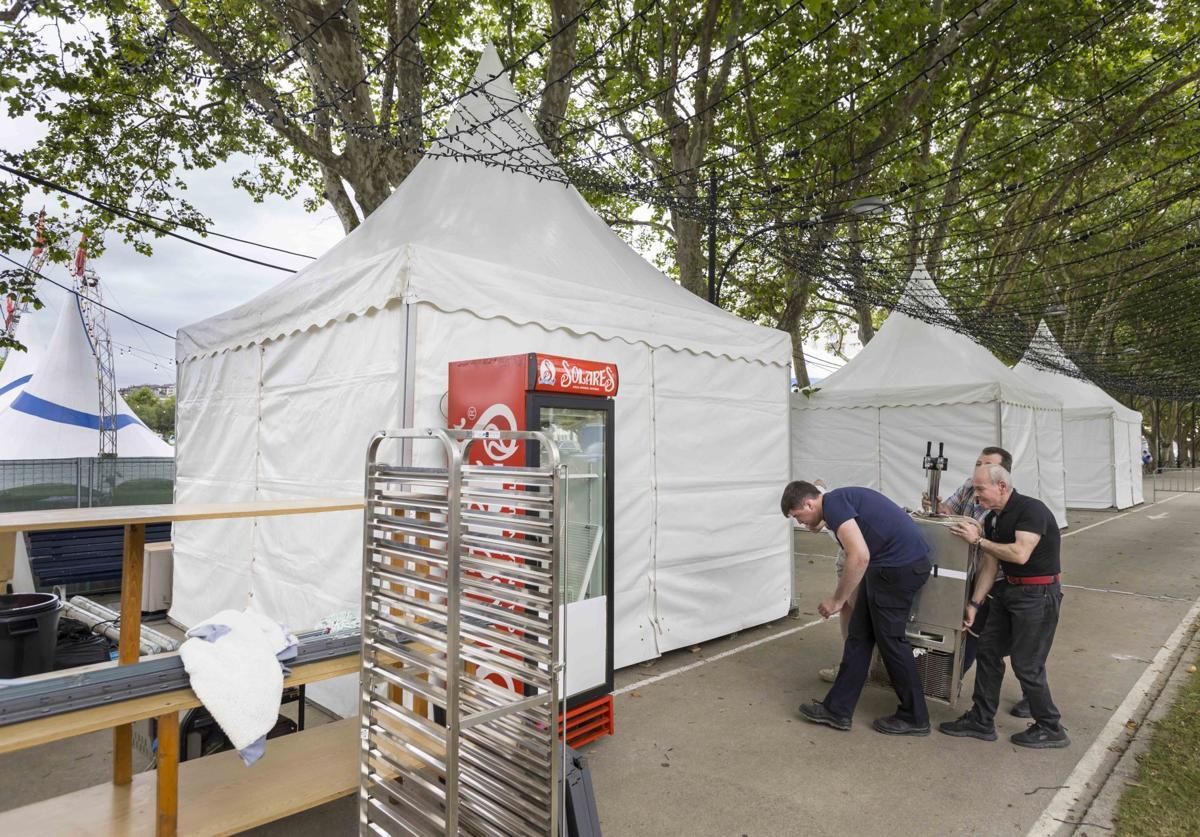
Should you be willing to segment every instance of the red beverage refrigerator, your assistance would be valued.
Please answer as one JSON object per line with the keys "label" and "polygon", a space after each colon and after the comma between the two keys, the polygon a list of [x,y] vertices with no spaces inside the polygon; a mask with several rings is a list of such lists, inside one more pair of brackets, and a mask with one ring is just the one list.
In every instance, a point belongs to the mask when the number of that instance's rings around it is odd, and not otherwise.
{"label": "red beverage refrigerator", "polygon": [[[449,428],[544,431],[557,445],[567,470],[566,614],[566,718],[562,720],[567,741],[575,747],[613,731],[612,705],[613,663],[613,502],[614,400],[619,386],[616,364],[535,353],[450,362],[446,415]],[[538,444],[493,440],[470,446],[471,464],[520,466],[539,464]],[[497,672],[487,677],[499,685],[521,691],[524,686]]]}

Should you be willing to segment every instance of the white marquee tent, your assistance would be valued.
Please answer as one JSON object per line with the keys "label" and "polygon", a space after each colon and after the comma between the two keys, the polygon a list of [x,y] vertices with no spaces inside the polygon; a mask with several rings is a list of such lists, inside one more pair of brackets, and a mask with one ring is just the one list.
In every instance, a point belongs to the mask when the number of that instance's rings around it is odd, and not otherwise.
{"label": "white marquee tent", "polygon": [[[1061,398],[1063,403],[1066,480],[1066,506],[1074,508],[1126,508],[1143,502],[1141,459],[1142,415],[1125,406],[1089,381],[1036,367],[1023,359],[1014,369],[1015,373],[1036,386],[1053,392]],[[1043,321],[1039,326],[1029,350],[1044,358],[1054,358],[1061,368],[1079,371],[1066,356]]]}
{"label": "white marquee tent", "polygon": [[[782,616],[790,600],[790,528],[778,511],[778,495],[789,474],[786,458],[790,342],[787,334],[747,323],[700,300],[657,271],[615,235],[573,187],[454,155],[503,148],[510,165],[553,165],[490,47],[476,72],[476,90],[461,100],[442,141],[366,221],[314,264],[250,302],[178,332],[178,501],[238,500],[361,494],[366,443],[381,428],[445,426],[441,408],[449,361],[537,351],[617,363],[621,389],[615,401],[615,665],[619,667]],[[176,532],[173,617],[188,625],[226,607],[253,606],[298,629],[338,610],[359,606],[361,517],[349,514],[179,525]]]}
{"label": "white marquee tent", "polygon": [[10,349],[5,358],[3,366],[0,370],[0,412],[12,403],[30,381],[44,350],[44,343],[39,326],[40,312],[30,310],[22,314],[14,336],[24,347],[24,351]]}
{"label": "white marquee tent", "polygon": [[[0,460],[93,457],[99,453],[101,419],[97,364],[76,297],[72,295],[62,304],[54,332],[29,380],[10,404],[0,412]],[[117,454],[122,457],[172,457],[175,449],[159,438],[140,421],[118,393],[114,421],[117,428]]]}
{"label": "white marquee tent", "polygon": [[[861,485],[877,489],[902,505],[916,506],[928,481],[921,464],[927,441],[944,442],[950,468],[942,477],[942,495],[947,496],[970,475],[980,449],[990,445],[1002,445],[1014,455],[1014,483],[1018,490],[1045,501],[1062,527],[1066,525],[1064,487],[1062,406],[1056,397],[1026,382],[984,348],[963,335],[894,310],[872,340],[850,362],[821,382],[813,394],[793,393],[791,415],[793,476],[798,479],[822,478],[831,485]],[[905,290],[907,305],[924,307],[942,318],[954,316],[923,268],[918,267]]]}

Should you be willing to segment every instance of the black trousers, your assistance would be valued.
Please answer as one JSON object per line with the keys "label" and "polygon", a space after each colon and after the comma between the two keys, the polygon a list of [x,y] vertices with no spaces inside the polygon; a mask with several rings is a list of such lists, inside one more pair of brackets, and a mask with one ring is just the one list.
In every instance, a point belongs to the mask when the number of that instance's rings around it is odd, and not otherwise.
{"label": "black trousers", "polygon": [[976,720],[988,726],[993,726],[1005,669],[1004,657],[1009,656],[1015,674],[1029,703],[1033,719],[1047,728],[1058,730],[1061,716],[1051,697],[1045,664],[1052,645],[1059,617],[1062,595],[1060,584],[1038,585],[1016,585],[999,582],[993,589],[990,613],[979,641],[972,712]]}
{"label": "black trousers", "polygon": [[890,680],[900,702],[895,715],[911,723],[926,724],[929,718],[922,686],[918,676],[911,646],[906,638],[905,629],[916,594],[928,578],[931,570],[931,562],[926,558],[901,568],[868,568],[860,585],[837,677],[823,702],[829,711],[841,717],[851,718],[867,678],[873,649],[877,644]]}

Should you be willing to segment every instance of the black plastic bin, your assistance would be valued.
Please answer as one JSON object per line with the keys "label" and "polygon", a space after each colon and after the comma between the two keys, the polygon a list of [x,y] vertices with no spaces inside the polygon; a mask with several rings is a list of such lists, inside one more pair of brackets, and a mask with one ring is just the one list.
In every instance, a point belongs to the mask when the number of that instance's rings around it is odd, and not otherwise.
{"label": "black plastic bin", "polygon": [[57,639],[57,627],[63,605],[56,595],[49,593],[27,593],[29,594],[0,595],[0,678],[13,678],[46,672],[52,670]]}

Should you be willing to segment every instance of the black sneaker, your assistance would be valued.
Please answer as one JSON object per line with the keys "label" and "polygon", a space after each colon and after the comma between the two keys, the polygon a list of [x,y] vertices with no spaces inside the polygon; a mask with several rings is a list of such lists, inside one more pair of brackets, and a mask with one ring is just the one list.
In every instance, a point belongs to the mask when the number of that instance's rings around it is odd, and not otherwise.
{"label": "black sneaker", "polygon": [[804,719],[817,724],[822,724],[843,731],[850,731],[852,723],[851,719],[835,715],[818,700],[799,706],[799,713]]}
{"label": "black sneaker", "polygon": [[895,715],[877,718],[873,723],[873,728],[882,733],[892,735],[906,735],[925,736],[930,734],[930,724],[927,722],[923,725],[902,719]]}
{"label": "black sneaker", "polygon": [[1009,713],[1015,717],[1026,719],[1032,718],[1032,715],[1028,699],[1023,697],[1021,700],[1014,704]]}
{"label": "black sneaker", "polygon": [[938,727],[939,731],[945,734],[958,737],[970,737],[985,741],[994,741],[998,739],[994,727],[986,726],[967,713],[955,720],[941,723]]}
{"label": "black sneaker", "polygon": [[1069,746],[1070,740],[1066,733],[1065,729],[1060,726],[1056,731],[1035,722],[1028,727],[1024,732],[1017,733],[1009,737],[1012,743],[1019,746],[1038,749],[1053,748],[1063,748]]}

